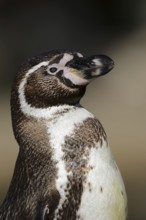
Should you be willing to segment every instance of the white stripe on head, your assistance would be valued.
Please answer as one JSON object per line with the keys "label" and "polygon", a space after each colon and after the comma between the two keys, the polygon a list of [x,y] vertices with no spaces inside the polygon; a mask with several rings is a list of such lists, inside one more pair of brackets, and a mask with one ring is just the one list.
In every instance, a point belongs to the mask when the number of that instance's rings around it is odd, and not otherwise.
{"label": "white stripe on head", "polygon": [[73,55],[67,53],[66,52],[61,60],[60,59],[59,65],[61,66],[65,66],[67,62],[71,61],[74,57]]}
{"label": "white stripe on head", "polygon": [[54,67],[57,68],[57,72],[61,70],[65,71],[64,70],[67,68],[65,67],[66,63],[67,63],[73,59],[75,57],[72,55],[67,53],[66,52],[60,60],[59,63],[52,63],[52,64],[48,66],[47,72],[51,75],[55,75],[57,73],[55,72],[56,73],[51,73],[50,70],[50,68]]}
{"label": "white stripe on head", "polygon": [[[81,73],[77,74],[79,71],[72,68],[70,68],[66,66],[65,65],[70,61],[75,58],[74,57],[74,56],[70,54],[66,53],[65,53],[63,57],[60,61],[59,63],[55,63],[49,66],[47,71],[48,71],[49,74],[53,75],[55,74],[50,73],[49,69],[52,67],[55,67],[59,70],[57,71],[63,70],[63,77],[65,77],[65,78],[70,80],[74,85],[85,85],[89,83],[89,80],[85,79],[82,76],[78,76],[83,74]],[[80,57],[81,57],[83,56],[79,53],[76,54]]]}
{"label": "white stripe on head", "polygon": [[24,78],[22,80],[19,86],[18,92],[19,96],[20,106],[22,112],[27,115],[30,116],[37,118],[48,118],[57,111],[59,110],[60,111],[66,108],[71,108],[70,106],[66,105],[57,107],[57,106],[45,108],[37,108],[33,107],[28,103],[27,103],[24,92],[25,85],[27,81],[27,79],[33,72],[37,70],[41,67],[43,66],[47,66],[49,63],[49,61],[44,61],[46,62],[42,62],[37,65],[33,67],[26,73]]}

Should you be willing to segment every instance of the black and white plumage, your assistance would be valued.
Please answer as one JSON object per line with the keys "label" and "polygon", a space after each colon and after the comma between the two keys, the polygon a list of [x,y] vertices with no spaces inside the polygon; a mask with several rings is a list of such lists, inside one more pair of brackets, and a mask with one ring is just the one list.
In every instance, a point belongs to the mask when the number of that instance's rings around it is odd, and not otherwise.
{"label": "black and white plumage", "polygon": [[82,107],[79,103],[89,82],[95,78],[108,72],[113,68],[113,61],[106,56],[102,55],[91,56],[86,58],[77,52],[66,50],[57,50],[34,57],[30,59],[21,67],[19,72],[16,77],[12,91],[11,102],[12,122],[15,137],[20,147],[19,155],[17,159],[13,177],[6,197],[0,209],[0,219],[5,220],[44,220],[125,220],[126,216],[127,199],[123,182],[121,176],[112,156],[105,132],[101,124],[92,114]]}

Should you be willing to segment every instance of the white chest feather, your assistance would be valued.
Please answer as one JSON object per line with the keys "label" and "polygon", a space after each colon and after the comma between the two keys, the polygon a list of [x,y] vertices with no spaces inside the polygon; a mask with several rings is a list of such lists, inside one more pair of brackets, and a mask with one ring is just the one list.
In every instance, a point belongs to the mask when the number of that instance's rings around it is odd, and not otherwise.
{"label": "white chest feather", "polygon": [[125,189],[121,175],[112,157],[109,146],[108,149],[105,142],[101,148],[91,148],[90,155],[88,165],[94,167],[89,172],[87,176],[87,180],[84,184],[84,189],[79,210],[78,211],[78,215],[84,220],[126,220],[126,208],[127,200],[126,196]]}

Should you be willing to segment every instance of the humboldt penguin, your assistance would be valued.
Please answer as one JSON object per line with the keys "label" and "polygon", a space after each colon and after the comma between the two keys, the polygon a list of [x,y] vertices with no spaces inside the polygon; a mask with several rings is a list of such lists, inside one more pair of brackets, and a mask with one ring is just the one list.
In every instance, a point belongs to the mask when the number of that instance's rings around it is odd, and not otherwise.
{"label": "humboldt penguin", "polygon": [[14,82],[11,95],[11,108],[13,131],[19,147],[19,151],[11,183],[7,194],[0,208],[0,219],[3,220],[126,220],[127,199],[124,184],[121,175],[112,155],[104,129],[98,119],[91,113],[81,106],[80,101],[85,93],[86,87],[92,80],[109,72],[114,67],[114,62],[108,57],[104,55],[94,55],[87,57],[78,52],[69,50],[54,50],[28,59],[20,68]]}

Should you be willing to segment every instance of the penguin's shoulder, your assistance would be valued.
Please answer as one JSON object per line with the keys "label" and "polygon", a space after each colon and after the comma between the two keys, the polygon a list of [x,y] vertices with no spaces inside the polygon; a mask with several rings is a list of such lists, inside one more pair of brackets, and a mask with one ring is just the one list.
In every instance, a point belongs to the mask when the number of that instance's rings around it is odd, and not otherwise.
{"label": "penguin's shoulder", "polygon": [[98,119],[91,113],[85,109],[81,107],[76,107],[78,108],[72,108],[67,111],[67,112],[60,114],[59,113],[53,122],[52,120],[50,125],[49,123],[49,128],[52,139],[56,140],[56,133],[57,135],[57,141],[61,143],[65,143],[69,141],[73,141],[81,145],[82,146],[84,145],[93,147],[92,146],[98,143],[102,145],[102,142],[105,141],[107,142],[107,139],[105,131],[102,125]]}

